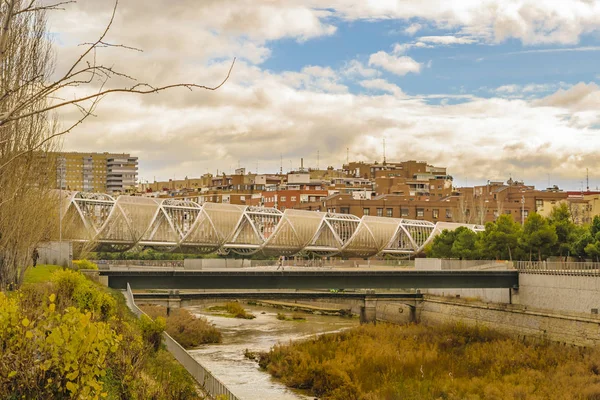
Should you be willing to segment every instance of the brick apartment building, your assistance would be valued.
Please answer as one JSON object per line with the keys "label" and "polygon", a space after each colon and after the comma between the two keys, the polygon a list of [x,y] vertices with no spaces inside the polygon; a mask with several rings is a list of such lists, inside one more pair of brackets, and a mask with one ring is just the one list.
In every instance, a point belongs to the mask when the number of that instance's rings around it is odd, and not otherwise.
{"label": "brick apartment building", "polygon": [[520,182],[509,181],[505,184],[501,182],[491,182],[486,185],[469,188],[459,188],[450,195],[442,198],[429,195],[405,195],[385,194],[362,199],[348,194],[333,194],[323,199],[319,202],[312,202],[301,204],[297,208],[307,210],[314,210],[351,214],[361,217],[365,215],[422,220],[482,224],[493,221],[502,213],[512,215],[515,221],[520,221],[534,211],[543,211],[548,205],[555,204],[567,198],[567,193],[558,191],[539,191],[530,186],[526,186]]}

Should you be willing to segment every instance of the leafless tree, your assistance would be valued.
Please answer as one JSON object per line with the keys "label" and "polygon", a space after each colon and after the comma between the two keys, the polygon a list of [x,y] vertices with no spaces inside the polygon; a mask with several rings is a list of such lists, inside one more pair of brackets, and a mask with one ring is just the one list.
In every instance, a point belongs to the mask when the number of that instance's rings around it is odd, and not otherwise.
{"label": "leafless tree", "polygon": [[488,209],[488,203],[484,195],[481,194],[476,197],[476,201],[474,201],[474,203],[476,214],[476,223],[481,225],[485,225]]}
{"label": "leafless tree", "polygon": [[[52,3],[42,0],[0,0],[0,291],[10,282],[19,284],[34,248],[41,241],[49,238],[57,222],[58,197],[51,194],[51,189],[56,186],[56,169],[48,152],[57,148],[56,139],[74,129],[92,115],[99,101],[108,94],[119,92],[141,94],[149,94],[175,88],[217,90],[228,80],[236,59],[234,59],[222,82],[213,87],[192,83],[178,83],[157,87],[145,82],[138,82],[130,75],[98,61],[97,55],[99,48],[117,48],[124,51],[141,51],[121,44],[109,43],[106,38],[116,15],[118,0],[114,5],[110,20],[95,42],[83,44],[83,50],[69,67],[55,75],[53,49],[47,30],[46,13],[60,10],[73,1],[59,1]],[[75,107],[80,113],[78,119],[66,127],[58,123],[55,112],[66,107]],[[82,89],[88,94],[77,97],[63,98],[64,93],[75,88]],[[112,83],[125,80],[129,85],[115,87]]]}
{"label": "leafless tree", "polygon": [[472,213],[471,211],[473,203],[472,199],[463,192],[458,198],[458,202],[457,206],[453,209],[453,221],[459,223],[471,223],[472,217]]}

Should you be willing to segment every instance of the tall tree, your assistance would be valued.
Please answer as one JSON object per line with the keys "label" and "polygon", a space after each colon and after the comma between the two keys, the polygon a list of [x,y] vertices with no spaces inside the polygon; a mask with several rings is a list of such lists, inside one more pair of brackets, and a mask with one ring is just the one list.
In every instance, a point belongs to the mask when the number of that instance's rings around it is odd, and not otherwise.
{"label": "tall tree", "polygon": [[551,254],[551,250],[557,241],[557,235],[553,228],[549,223],[547,219],[536,213],[531,213],[525,221],[520,243],[526,253],[529,254],[529,260],[532,261],[532,255],[536,254],[539,261]]}
{"label": "tall tree", "polygon": [[480,243],[483,258],[506,259],[512,260],[518,257],[516,254],[518,247],[519,239],[522,232],[520,224],[516,223],[513,219],[512,215],[501,214],[495,222],[488,223],[480,239]]}
{"label": "tall tree", "polygon": [[[56,184],[56,170],[46,152],[56,147],[55,139],[69,132],[91,115],[100,99],[109,93],[122,92],[143,94],[154,93],[173,88],[216,90],[226,82],[233,68],[232,64],[224,80],[219,84],[213,87],[190,83],[180,83],[159,87],[136,81],[130,75],[98,62],[98,48],[132,49],[124,45],[108,43],[105,39],[114,18],[119,3],[115,2],[111,19],[95,41],[84,45],[83,50],[65,70],[54,75],[52,46],[46,26],[46,12],[57,11],[73,1],[21,0],[2,0],[0,4],[0,291],[9,283],[19,284],[25,267],[30,263],[31,254],[39,242],[49,238],[57,222],[58,198],[50,191]],[[82,116],[74,123],[65,127],[60,126],[52,113],[66,107],[74,107]],[[65,97],[60,96],[64,91],[76,88],[87,95]],[[113,78],[118,82],[132,82],[128,87],[110,83]]]}
{"label": "tall tree", "polygon": [[574,247],[578,231],[576,225],[573,223],[571,213],[567,204],[565,203],[561,203],[553,208],[548,218],[549,222],[556,232],[557,240],[555,244],[552,248],[552,254],[563,257],[574,253]]}
{"label": "tall tree", "polygon": [[429,246],[426,252],[427,257],[438,258],[453,258],[452,247],[456,238],[456,233],[457,232],[445,229],[439,235],[435,236],[430,247]]}
{"label": "tall tree", "polygon": [[476,243],[478,237],[476,233],[472,230],[466,227],[458,227],[454,232],[455,239],[452,245],[451,250],[451,255],[453,258],[466,259],[479,259],[479,252]]}

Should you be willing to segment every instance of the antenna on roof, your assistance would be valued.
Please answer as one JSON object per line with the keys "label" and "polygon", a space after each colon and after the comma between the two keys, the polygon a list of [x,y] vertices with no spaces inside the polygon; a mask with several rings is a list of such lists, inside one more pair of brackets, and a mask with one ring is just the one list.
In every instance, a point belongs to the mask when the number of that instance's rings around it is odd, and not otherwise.
{"label": "antenna on roof", "polygon": [[589,171],[587,167],[586,169],[586,184],[587,190],[589,193]]}
{"label": "antenna on roof", "polygon": [[282,153],[280,153],[280,175],[284,174],[282,172]]}
{"label": "antenna on roof", "polygon": [[349,164],[349,149],[347,146],[347,164]]}
{"label": "antenna on roof", "polygon": [[385,166],[386,162],[386,151],[385,136],[383,139],[383,163]]}
{"label": "antenna on roof", "polygon": [[317,170],[319,170],[319,169],[320,153],[318,149],[317,154]]}

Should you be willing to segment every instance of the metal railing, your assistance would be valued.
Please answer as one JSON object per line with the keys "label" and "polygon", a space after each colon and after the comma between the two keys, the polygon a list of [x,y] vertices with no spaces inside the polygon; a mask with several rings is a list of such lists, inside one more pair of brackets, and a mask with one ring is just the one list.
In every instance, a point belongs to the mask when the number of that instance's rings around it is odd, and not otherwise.
{"label": "metal railing", "polygon": [[517,261],[514,263],[516,269],[521,273],[543,274],[550,275],[584,276],[600,276],[600,263],[596,262],[559,262],[537,261]]}
{"label": "metal railing", "polygon": [[139,266],[160,267],[179,268],[183,268],[184,264],[184,260],[90,260],[99,266],[100,269],[103,266]]}
{"label": "metal railing", "polygon": [[[186,351],[181,345],[165,332],[163,332],[163,340],[167,349],[175,358],[192,376],[201,386],[204,392],[214,399],[219,396],[228,400],[241,400],[231,392],[220,380],[213,376],[211,372],[203,366]],[[139,317],[144,313],[136,304],[129,283],[127,283],[126,298],[127,304],[134,314]]]}

